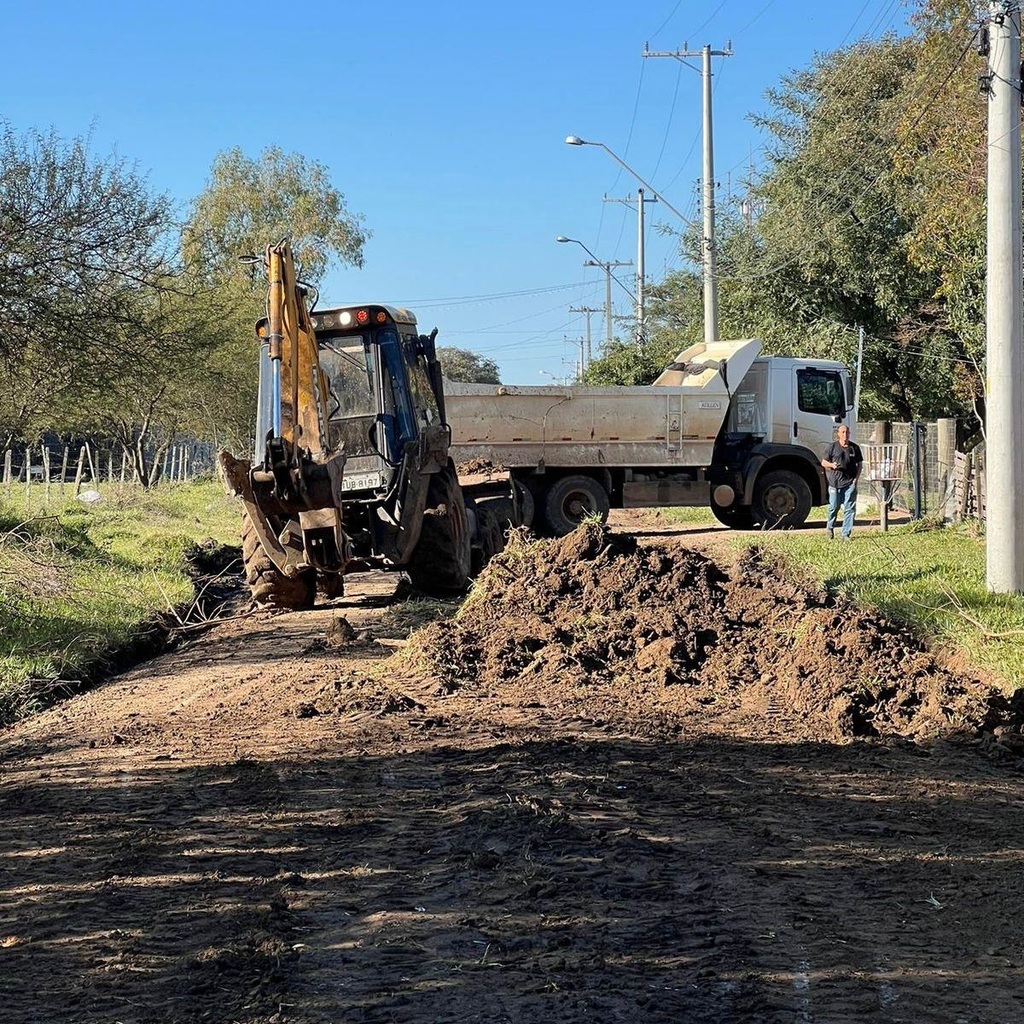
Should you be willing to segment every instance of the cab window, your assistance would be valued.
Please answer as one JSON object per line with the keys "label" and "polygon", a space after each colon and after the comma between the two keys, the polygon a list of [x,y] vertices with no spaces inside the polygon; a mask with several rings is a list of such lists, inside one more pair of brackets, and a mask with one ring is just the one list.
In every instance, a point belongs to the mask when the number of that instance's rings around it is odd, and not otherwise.
{"label": "cab window", "polygon": [[832,416],[846,414],[846,405],[844,391],[840,374],[836,372],[811,369],[797,370],[798,408],[804,412]]}

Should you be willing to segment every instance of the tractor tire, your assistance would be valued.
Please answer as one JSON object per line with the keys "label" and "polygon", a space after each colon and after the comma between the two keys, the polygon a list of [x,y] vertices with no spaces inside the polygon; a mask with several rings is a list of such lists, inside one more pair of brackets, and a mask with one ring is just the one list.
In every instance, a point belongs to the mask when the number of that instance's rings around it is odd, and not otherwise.
{"label": "tractor tire", "polygon": [[809,485],[799,474],[786,470],[773,470],[759,477],[755,486],[753,506],[753,520],[764,529],[789,529],[803,524],[809,515],[812,505],[812,497]]}
{"label": "tractor tire", "polygon": [[243,561],[247,579],[254,601],[259,606],[277,610],[305,610],[313,607],[316,591],[316,576],[313,570],[303,571],[295,577],[287,577],[279,571],[264,549],[248,514],[243,512],[242,539]]}
{"label": "tractor tire", "polygon": [[592,477],[581,475],[570,475],[555,481],[548,490],[543,500],[543,513],[545,522],[550,532],[557,537],[568,535],[588,517],[598,516],[603,522],[607,521],[610,505],[609,496],[600,483]]}
{"label": "tractor tire", "polygon": [[415,589],[428,594],[448,594],[465,590],[469,581],[472,564],[472,549],[466,505],[453,467],[450,462],[448,466],[430,479],[420,538],[408,567],[409,576]]}
{"label": "tractor tire", "polygon": [[317,593],[328,600],[332,600],[344,596],[344,576],[339,573],[317,573],[316,584]]}

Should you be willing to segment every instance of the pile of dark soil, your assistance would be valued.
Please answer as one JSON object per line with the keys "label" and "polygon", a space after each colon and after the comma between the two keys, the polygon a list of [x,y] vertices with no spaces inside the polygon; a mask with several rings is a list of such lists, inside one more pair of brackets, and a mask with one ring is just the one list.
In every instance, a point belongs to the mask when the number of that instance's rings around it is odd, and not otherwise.
{"label": "pile of dark soil", "polygon": [[524,708],[575,707],[580,717],[641,733],[726,733],[731,736],[799,738],[834,742],[859,737],[972,737],[991,730],[1020,736],[1021,702],[1008,702],[987,684],[944,667],[910,630],[879,615],[863,613],[813,589],[784,580],[754,551],[729,575],[703,555],[677,543],[649,548],[597,524],[586,524],[564,539],[532,543],[514,536],[505,552],[490,562],[456,619],[436,623],[415,636],[403,659],[437,681],[445,692],[474,690]]}

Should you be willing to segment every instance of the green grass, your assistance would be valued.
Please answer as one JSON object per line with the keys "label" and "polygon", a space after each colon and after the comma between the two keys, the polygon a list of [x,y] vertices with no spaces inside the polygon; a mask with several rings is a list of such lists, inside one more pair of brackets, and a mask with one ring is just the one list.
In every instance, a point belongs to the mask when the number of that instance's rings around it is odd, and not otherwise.
{"label": "green grass", "polygon": [[656,510],[660,516],[668,522],[692,525],[704,524],[713,525],[718,522],[708,507],[664,507]]}
{"label": "green grass", "polygon": [[32,488],[27,501],[23,490],[0,498],[0,722],[10,721],[36,711],[62,689],[62,680],[74,680],[140,629],[154,614],[189,602],[195,594],[186,570],[186,555],[196,543],[210,537],[219,543],[238,544],[239,507],[216,482],[207,482],[146,492],[115,486],[102,487],[103,501],[88,507],[51,489],[52,504],[43,504],[43,487]]}
{"label": "green grass", "polygon": [[1024,685],[1024,596],[990,594],[985,587],[985,541],[968,525],[940,527],[924,522],[891,528],[887,533],[875,530],[856,533],[852,542],[826,540],[823,530],[765,533],[749,539],[777,557],[781,565],[791,574],[808,578],[858,605],[871,606],[912,626],[935,646],[963,654],[968,661],[1003,678],[1013,687]]}

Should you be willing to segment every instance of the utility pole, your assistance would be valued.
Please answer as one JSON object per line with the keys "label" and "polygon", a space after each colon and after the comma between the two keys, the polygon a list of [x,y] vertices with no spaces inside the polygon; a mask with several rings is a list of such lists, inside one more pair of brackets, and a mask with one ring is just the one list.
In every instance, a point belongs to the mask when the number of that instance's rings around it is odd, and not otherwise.
{"label": "utility pole", "polygon": [[707,44],[699,51],[688,51],[685,42],[681,51],[652,52],[645,46],[643,57],[668,57],[676,59],[686,64],[688,58],[700,56],[702,60],[703,106],[703,229],[704,333],[705,344],[710,344],[718,340],[718,316],[715,223],[715,191],[713,149],[711,59],[716,56],[727,57],[733,54],[730,41],[725,50],[715,51]]}
{"label": "utility pole", "polygon": [[1024,370],[1024,276],[1022,272],[1021,112],[1021,17],[1019,0],[990,0],[986,50],[988,59],[987,89],[989,102],[987,198],[986,495],[986,582],[991,593],[1024,592]]}
{"label": "utility pole", "polygon": [[856,369],[855,384],[853,418],[855,428],[859,420],[859,416],[861,392],[861,385],[865,332],[863,327],[859,327],[858,332],[858,345]]}
{"label": "utility pole", "polygon": [[584,313],[586,317],[586,364],[588,369],[592,361],[592,343],[591,320],[591,315],[596,312],[601,312],[600,309],[592,307],[574,307],[570,306],[568,311]]}
{"label": "utility pole", "polygon": [[606,339],[609,351],[613,342],[613,325],[612,286],[612,268],[631,266],[631,262],[612,261],[606,262],[594,259],[585,261],[583,267],[600,267],[606,272],[606,295],[605,302],[606,324]]}
{"label": "utility pole", "polygon": [[563,336],[564,342],[575,346],[579,351],[579,357],[575,362],[575,378],[577,382],[582,381],[585,372],[587,367],[584,345],[584,339],[580,337],[574,338]]}
{"label": "utility pole", "polygon": [[[645,223],[644,204],[650,202],[658,202],[657,196],[646,197],[642,187],[637,194],[636,203],[638,215],[638,245],[636,287],[636,344],[638,349],[642,349],[646,340],[644,301],[645,275]],[[605,202],[612,201],[619,202],[632,206],[634,199],[629,195],[623,199],[610,199],[605,195]]]}

